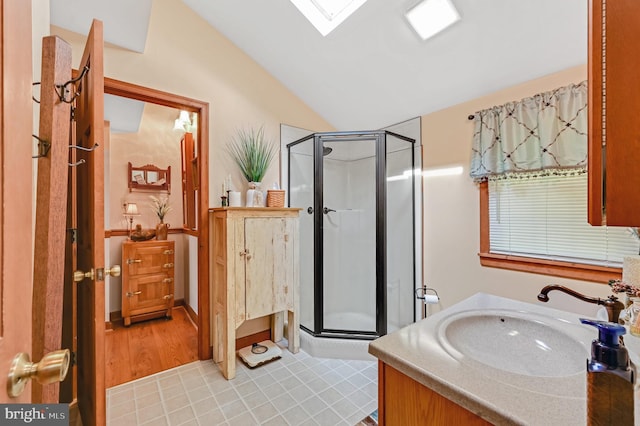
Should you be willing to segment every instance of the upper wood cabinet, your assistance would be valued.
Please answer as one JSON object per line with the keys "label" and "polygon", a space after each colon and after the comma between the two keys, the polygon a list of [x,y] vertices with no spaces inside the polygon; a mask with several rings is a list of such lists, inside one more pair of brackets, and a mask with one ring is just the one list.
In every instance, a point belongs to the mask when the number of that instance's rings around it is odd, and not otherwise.
{"label": "upper wood cabinet", "polygon": [[589,100],[589,201],[588,220],[591,225],[640,226],[640,77],[640,0],[591,0],[589,4],[589,49],[588,56]]}

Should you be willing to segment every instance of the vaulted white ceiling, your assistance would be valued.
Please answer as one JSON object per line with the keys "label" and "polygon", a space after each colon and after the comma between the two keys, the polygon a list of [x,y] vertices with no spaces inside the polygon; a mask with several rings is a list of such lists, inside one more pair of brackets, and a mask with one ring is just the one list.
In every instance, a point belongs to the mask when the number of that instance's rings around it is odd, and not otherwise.
{"label": "vaulted white ceiling", "polygon": [[88,34],[93,18],[101,20],[104,25],[104,33],[105,41],[137,52],[144,52],[149,23],[152,0],[110,0],[106,1],[94,0],[50,0],[50,10],[51,24],[84,35]]}
{"label": "vaulted white ceiling", "polygon": [[[421,40],[408,25],[404,15],[418,0],[369,0],[324,38],[288,0],[182,0],[339,130],[375,129],[454,105],[510,86],[586,62],[587,40],[587,1],[580,0],[452,0],[463,18],[444,32],[426,41]],[[140,38],[140,28],[148,28],[139,15],[135,16],[136,26],[127,21],[133,10],[149,14],[151,0],[109,0],[51,0],[52,24],[85,34],[93,17],[105,20],[105,40],[115,44]],[[71,10],[75,10],[73,19],[87,27],[84,31],[73,28],[61,18]],[[133,44],[144,46],[144,39]]]}

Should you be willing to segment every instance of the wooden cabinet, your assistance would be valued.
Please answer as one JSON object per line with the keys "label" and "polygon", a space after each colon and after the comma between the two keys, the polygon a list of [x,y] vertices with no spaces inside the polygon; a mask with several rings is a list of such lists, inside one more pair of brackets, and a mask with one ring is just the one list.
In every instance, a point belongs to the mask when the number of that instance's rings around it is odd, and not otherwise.
{"label": "wooden cabinet", "polygon": [[379,425],[421,425],[446,426],[450,425],[481,426],[491,425],[491,423],[437,393],[383,362],[379,361],[378,365],[379,375],[378,417]]}
{"label": "wooden cabinet", "polygon": [[640,109],[640,83],[637,78],[640,67],[640,26],[637,21],[640,16],[640,2],[636,0],[590,0],[589,5],[589,50],[588,54],[589,104],[589,160],[588,164],[589,182],[589,223],[593,225],[640,226],[640,121],[637,116]]}
{"label": "wooden cabinet", "polygon": [[163,316],[170,317],[174,301],[174,260],[175,254],[174,241],[162,241],[152,240],[137,242],[127,241],[123,243],[122,250],[122,314],[125,326],[129,326],[131,322]]}
{"label": "wooden cabinet", "polygon": [[298,259],[299,209],[277,208],[215,208],[210,212],[211,255],[210,263],[212,304],[213,353],[214,361],[222,364],[222,371],[227,380],[235,377],[235,331],[244,321],[272,314],[272,340],[279,341],[283,335],[283,313],[288,312],[288,349],[295,354],[299,349],[299,280]]}

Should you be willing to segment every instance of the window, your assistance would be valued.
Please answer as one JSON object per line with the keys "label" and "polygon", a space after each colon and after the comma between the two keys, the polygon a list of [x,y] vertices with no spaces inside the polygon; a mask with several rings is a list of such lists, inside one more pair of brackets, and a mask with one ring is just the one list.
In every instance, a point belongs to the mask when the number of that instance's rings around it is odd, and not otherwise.
{"label": "window", "polygon": [[639,243],[627,228],[593,227],[587,224],[587,111],[588,89],[585,81],[477,112],[474,116],[474,131],[470,175],[480,186],[480,256],[482,265],[598,282],[621,278],[621,266],[624,256],[638,254]]}
{"label": "window", "polygon": [[406,16],[409,22],[422,39],[425,40],[437,34],[456,22],[461,18],[455,7],[450,0],[424,0],[406,13]]}
{"label": "window", "polygon": [[367,1],[365,0],[290,0],[296,7],[312,24],[324,37],[338,26]]}
{"label": "window", "polygon": [[626,227],[592,227],[587,222],[587,173],[582,173],[519,178],[515,177],[491,180],[481,184],[481,209],[483,216],[481,238],[481,257],[483,265],[603,282],[613,278],[618,278],[624,257],[638,254],[640,243]]}

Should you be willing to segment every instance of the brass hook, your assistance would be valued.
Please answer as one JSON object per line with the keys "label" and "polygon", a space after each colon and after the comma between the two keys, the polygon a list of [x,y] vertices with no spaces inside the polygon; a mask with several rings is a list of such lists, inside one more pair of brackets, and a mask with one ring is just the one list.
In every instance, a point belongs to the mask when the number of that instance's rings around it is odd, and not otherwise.
{"label": "brass hook", "polygon": [[87,162],[83,159],[80,159],[80,160],[74,163],[69,163],[67,164],[71,167],[76,167],[82,164],[86,163]]}
{"label": "brass hook", "polygon": [[36,158],[45,157],[47,156],[51,146],[51,143],[45,140],[40,138],[37,135],[33,134],[31,136],[38,140],[38,155],[32,156],[32,158]]}
{"label": "brass hook", "polygon": [[89,66],[85,66],[82,70],[80,75],[76,78],[70,80],[63,84],[59,85],[55,85],[56,92],[61,102],[72,103],[80,94],[81,90],[77,90],[70,99],[67,99],[66,95],[70,92],[67,86],[74,84],[79,81],[83,79],[89,70]]}
{"label": "brass hook", "polygon": [[[95,143],[91,148],[88,148],[77,145],[69,145],[70,150],[71,149],[75,149],[80,150],[87,152],[91,152],[95,150],[99,147],[99,143]],[[80,159],[80,160],[74,163],[69,163],[67,164],[71,167],[75,167],[85,163],[87,162],[83,159]]]}
{"label": "brass hook", "polygon": [[90,148],[88,148],[77,145],[69,145],[69,148],[72,149],[76,149],[84,151],[89,152],[96,150],[99,146],[99,145],[100,144],[96,143]]}
{"label": "brass hook", "polygon": [[[40,100],[36,99],[35,96],[32,95],[32,100],[37,103],[40,104]],[[40,82],[36,82],[32,83],[32,86],[40,85],[42,83]]]}

